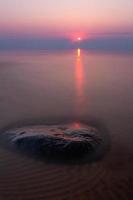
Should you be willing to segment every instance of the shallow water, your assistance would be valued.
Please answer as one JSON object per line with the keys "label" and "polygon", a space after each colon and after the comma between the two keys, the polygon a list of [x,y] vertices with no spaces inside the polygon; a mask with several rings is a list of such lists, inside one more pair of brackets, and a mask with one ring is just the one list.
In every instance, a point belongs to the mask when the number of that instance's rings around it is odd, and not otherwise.
{"label": "shallow water", "polygon": [[[99,122],[108,129],[110,135],[111,145],[111,149],[104,160],[93,168],[101,170],[97,177],[98,179],[101,175],[102,182],[100,187],[104,187],[107,183],[110,191],[111,187],[117,198],[115,199],[126,199],[127,195],[131,193],[131,189],[133,185],[133,125],[132,121],[133,117],[133,105],[132,107],[133,97],[132,89],[133,81],[133,55],[121,54],[88,52],[78,49],[76,50],[61,52],[8,52],[0,52],[0,129],[13,125],[34,124],[42,124],[47,121],[49,122],[61,120],[65,121],[71,119],[77,127],[80,120],[91,120]],[[80,186],[80,182],[77,178],[82,179],[82,184],[86,182],[81,178],[85,175],[87,178],[88,166],[81,170],[79,166],[75,170],[75,180],[79,182],[79,188]],[[1,151],[2,162],[4,166],[10,162],[9,153]],[[117,186],[121,187],[122,192],[119,195],[115,193]],[[7,171],[3,167],[3,172],[8,180]],[[40,199],[38,195],[39,190],[36,190],[36,198]],[[11,161],[19,162],[19,158],[15,158]],[[29,168],[28,174],[33,166],[27,165]],[[82,177],[76,175],[81,171]],[[15,170],[15,166],[11,163],[12,168]],[[64,169],[59,167],[62,174]],[[87,184],[84,188],[87,193]],[[104,197],[108,198],[107,192]],[[44,197],[43,193],[39,194],[43,197]],[[25,163],[32,162],[27,160]],[[14,197],[12,192],[8,191]],[[98,199],[98,197],[92,198],[93,199]],[[69,169],[70,173],[73,169]],[[18,183],[22,183],[19,179]],[[58,182],[59,186],[62,182]],[[10,188],[10,184],[8,183],[8,187]],[[123,187],[119,185],[123,183]],[[127,184],[129,188],[125,188]],[[14,190],[17,191],[15,187],[14,185]],[[71,199],[77,198],[76,196]],[[122,194],[124,196],[118,196]],[[15,156],[14,154],[10,156]],[[38,170],[40,169],[36,166]],[[107,176],[101,174],[103,173]]]}

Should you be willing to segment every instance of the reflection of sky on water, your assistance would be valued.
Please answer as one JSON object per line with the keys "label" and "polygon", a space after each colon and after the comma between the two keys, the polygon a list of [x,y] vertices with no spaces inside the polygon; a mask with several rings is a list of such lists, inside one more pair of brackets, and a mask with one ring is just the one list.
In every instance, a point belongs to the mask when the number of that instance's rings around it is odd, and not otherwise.
{"label": "reflection of sky on water", "polygon": [[0,52],[0,120],[1,126],[13,122],[31,119],[31,121],[38,119],[59,118],[75,118],[76,122],[80,119],[88,119],[88,117],[106,118],[109,116],[131,116],[133,111],[132,108],[133,97],[132,92],[133,70],[133,58],[131,55],[123,54],[115,54],[87,52],[81,49],[77,49],[72,51],[58,52],[47,52],[43,51],[39,52]]}

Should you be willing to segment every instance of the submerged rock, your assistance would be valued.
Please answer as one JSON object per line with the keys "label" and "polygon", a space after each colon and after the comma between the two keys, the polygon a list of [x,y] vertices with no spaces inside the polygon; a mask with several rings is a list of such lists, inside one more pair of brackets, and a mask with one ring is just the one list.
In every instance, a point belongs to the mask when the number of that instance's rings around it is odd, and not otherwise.
{"label": "submerged rock", "polygon": [[27,151],[34,154],[39,154],[42,156],[55,159],[58,158],[67,160],[71,160],[81,158],[88,156],[88,157],[92,155],[102,143],[102,139],[97,129],[90,127],[86,126],[82,126],[78,128],[73,127],[70,125],[66,125],[62,126],[49,126],[27,127],[23,128],[14,130],[12,130],[12,134],[8,132],[8,136],[10,137],[10,141],[13,145],[22,150]]}

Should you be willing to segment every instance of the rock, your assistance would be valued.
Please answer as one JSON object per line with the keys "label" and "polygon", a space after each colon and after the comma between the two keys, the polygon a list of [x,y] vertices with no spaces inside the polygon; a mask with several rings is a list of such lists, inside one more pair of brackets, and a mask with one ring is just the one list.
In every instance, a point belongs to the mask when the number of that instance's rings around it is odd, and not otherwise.
{"label": "rock", "polygon": [[44,157],[55,159],[69,160],[80,159],[91,156],[97,149],[101,144],[102,139],[100,134],[99,134],[98,130],[92,127],[81,126],[80,128],[74,128],[69,125],[65,125],[67,126],[48,126],[27,128],[27,127],[15,130],[14,132],[8,133],[8,137],[10,134],[10,140],[11,144],[19,149],[23,150],[30,153],[40,155]]}

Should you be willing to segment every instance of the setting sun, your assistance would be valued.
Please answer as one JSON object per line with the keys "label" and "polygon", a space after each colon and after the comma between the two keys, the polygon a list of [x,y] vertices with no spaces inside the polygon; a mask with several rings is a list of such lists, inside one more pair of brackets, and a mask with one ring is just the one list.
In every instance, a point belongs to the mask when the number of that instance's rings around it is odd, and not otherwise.
{"label": "setting sun", "polygon": [[78,37],[77,40],[80,41],[81,39],[81,37]]}

